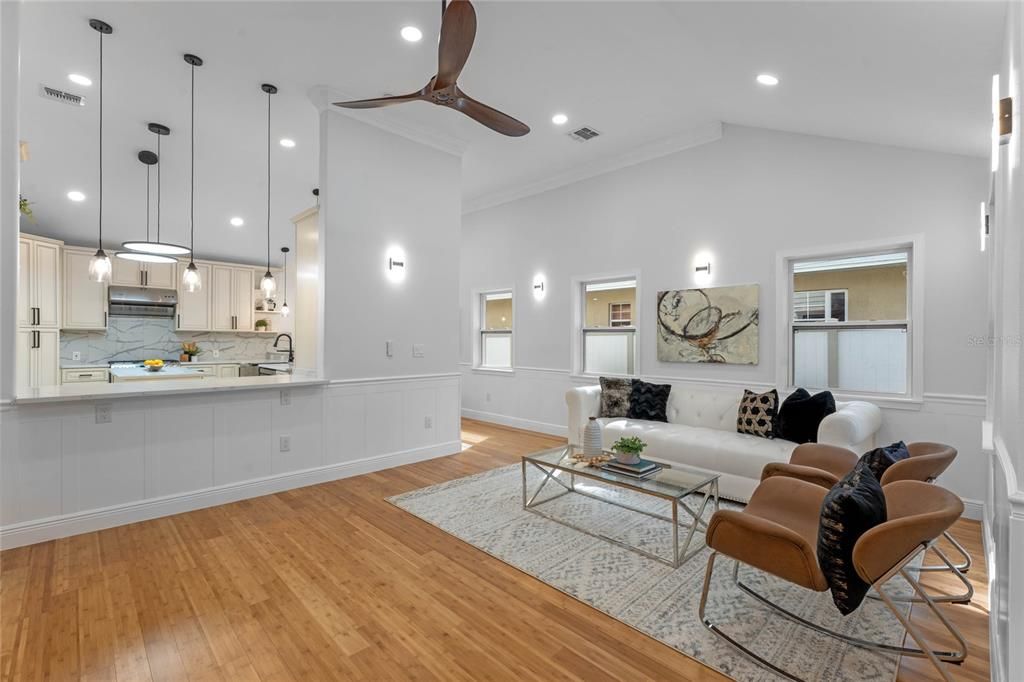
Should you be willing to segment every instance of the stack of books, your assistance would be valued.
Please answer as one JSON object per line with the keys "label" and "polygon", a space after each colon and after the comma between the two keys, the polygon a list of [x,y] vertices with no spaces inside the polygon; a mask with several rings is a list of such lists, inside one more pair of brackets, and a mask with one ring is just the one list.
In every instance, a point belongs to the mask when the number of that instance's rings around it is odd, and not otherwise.
{"label": "stack of books", "polygon": [[641,459],[635,464],[624,464],[616,460],[610,461],[602,465],[602,469],[616,474],[620,474],[639,479],[646,479],[658,473],[663,467],[655,462]]}

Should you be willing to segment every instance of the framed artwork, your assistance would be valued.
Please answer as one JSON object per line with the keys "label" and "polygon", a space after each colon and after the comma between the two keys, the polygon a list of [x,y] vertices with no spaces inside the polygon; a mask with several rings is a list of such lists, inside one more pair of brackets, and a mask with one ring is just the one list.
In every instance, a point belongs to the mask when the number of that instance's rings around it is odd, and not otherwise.
{"label": "framed artwork", "polygon": [[657,360],[665,362],[742,364],[758,364],[759,338],[759,284],[737,286],[663,291],[657,293]]}

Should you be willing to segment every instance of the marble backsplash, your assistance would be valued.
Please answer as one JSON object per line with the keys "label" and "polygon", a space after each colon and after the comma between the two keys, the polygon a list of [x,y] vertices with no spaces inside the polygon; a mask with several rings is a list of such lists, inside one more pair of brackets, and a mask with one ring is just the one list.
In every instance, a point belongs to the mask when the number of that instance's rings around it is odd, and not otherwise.
{"label": "marble backsplash", "polygon": [[[107,331],[60,331],[60,361],[62,365],[75,364],[101,364],[111,361],[154,358],[177,359],[180,354],[180,344],[185,341],[195,341],[203,352],[197,360],[211,361],[214,348],[219,351],[218,361],[261,361],[266,359],[266,353],[271,350],[276,335],[232,332],[191,332],[175,330],[173,319],[138,318],[114,316],[109,319]],[[75,351],[81,354],[79,359],[73,359]]]}

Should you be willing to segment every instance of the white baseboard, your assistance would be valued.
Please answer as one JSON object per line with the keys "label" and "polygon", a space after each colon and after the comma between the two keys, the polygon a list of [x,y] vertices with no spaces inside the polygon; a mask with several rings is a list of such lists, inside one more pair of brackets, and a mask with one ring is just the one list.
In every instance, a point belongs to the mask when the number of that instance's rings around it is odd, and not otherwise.
{"label": "white baseboard", "polygon": [[560,437],[567,437],[568,431],[566,426],[508,416],[500,414],[462,408],[461,412],[463,417],[502,425],[520,429],[534,431]]}
{"label": "white baseboard", "polygon": [[377,471],[460,452],[461,442],[453,441],[414,449],[367,457],[361,459],[224,485],[191,492],[149,499],[108,507],[30,521],[0,528],[0,549],[8,549],[214,506]]}
{"label": "white baseboard", "polygon": [[984,521],[984,503],[981,501],[961,498],[965,508],[962,517],[977,521]]}

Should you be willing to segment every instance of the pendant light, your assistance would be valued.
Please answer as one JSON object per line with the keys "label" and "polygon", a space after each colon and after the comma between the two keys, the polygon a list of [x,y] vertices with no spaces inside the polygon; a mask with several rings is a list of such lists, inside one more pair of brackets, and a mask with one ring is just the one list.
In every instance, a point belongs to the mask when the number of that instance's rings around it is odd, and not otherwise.
{"label": "pendant light", "polygon": [[[150,230],[150,175],[151,167],[159,162],[158,155],[148,149],[138,152],[138,158],[146,167],[146,221],[147,241],[149,240]],[[119,259],[140,262],[163,263],[174,263],[177,261],[173,257],[157,254],[138,251],[120,251],[114,255]]]}
{"label": "pendant light", "polygon": [[147,241],[129,241],[122,243],[122,248],[127,250],[167,256],[190,254],[190,250],[186,247],[161,241],[161,207],[162,167],[161,138],[170,134],[170,129],[165,125],[157,123],[149,123],[147,127],[149,131],[157,135],[157,157],[161,160],[157,167],[157,229],[155,241],[150,241],[147,234]]}
{"label": "pendant light", "polygon": [[195,67],[203,65],[203,61],[200,57],[188,53],[184,57],[185,62],[191,66],[191,114],[190,118],[191,134],[190,183],[190,214],[189,218],[190,226],[190,261],[182,276],[182,284],[189,293],[193,293],[201,289],[202,285],[200,273],[194,262],[194,156],[195,141],[194,122]]}
{"label": "pendant light", "polygon": [[283,290],[283,304],[279,312],[285,317],[289,316],[290,310],[287,301],[287,266],[288,254],[290,250],[288,247],[282,247],[281,250],[284,259]]}
{"label": "pendant light", "polygon": [[274,293],[276,289],[276,283],[270,269],[271,188],[271,96],[279,91],[275,85],[263,83],[261,88],[267,95],[267,269],[260,285],[265,298],[269,299]]}
{"label": "pendant light", "polygon": [[100,35],[99,56],[99,176],[98,211],[98,249],[91,259],[89,265],[89,278],[99,283],[109,282],[111,274],[112,266],[110,259],[104,251],[102,241],[103,215],[102,216],[103,167],[103,37],[112,33],[113,29],[109,24],[97,19],[89,19],[89,25]]}

